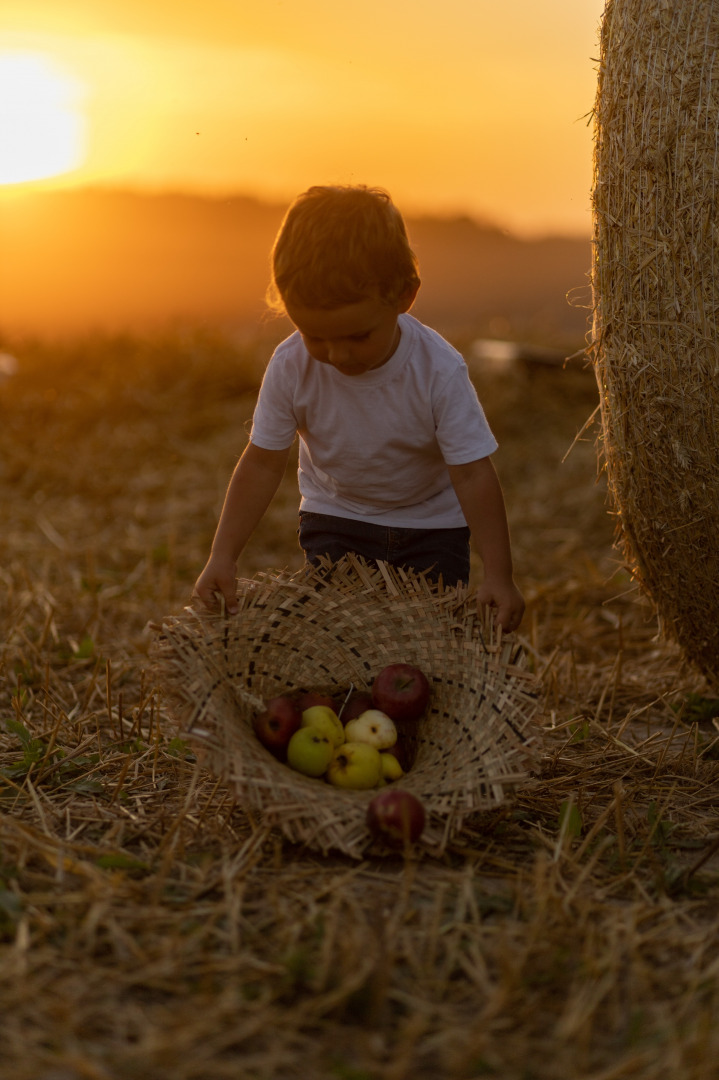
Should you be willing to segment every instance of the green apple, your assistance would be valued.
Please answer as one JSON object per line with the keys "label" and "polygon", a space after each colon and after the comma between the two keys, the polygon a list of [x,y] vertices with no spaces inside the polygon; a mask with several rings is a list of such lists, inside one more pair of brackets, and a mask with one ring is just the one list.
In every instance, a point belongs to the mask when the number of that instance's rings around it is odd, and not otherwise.
{"label": "green apple", "polygon": [[327,771],[327,780],[334,786],[361,790],[375,788],[382,780],[382,765],[379,751],[368,743],[356,742],[346,742],[335,749]]}
{"label": "green apple", "polygon": [[324,705],[316,705],[302,711],[301,727],[314,727],[324,732],[335,747],[339,745],[345,741],[345,734],[343,726],[334,710]]}
{"label": "green apple", "polygon": [[349,741],[366,742],[380,750],[386,749],[394,745],[397,740],[397,730],[394,723],[388,715],[377,709],[369,709],[353,719],[349,720],[345,726],[345,739]]}
{"label": "green apple", "polygon": [[404,775],[404,771],[397,757],[388,752],[380,752],[382,776],[385,780],[390,782],[399,779]]}
{"label": "green apple", "polygon": [[334,747],[329,737],[322,730],[307,726],[298,729],[291,738],[287,747],[287,763],[294,770],[311,777],[321,777],[326,771],[333,755]]}

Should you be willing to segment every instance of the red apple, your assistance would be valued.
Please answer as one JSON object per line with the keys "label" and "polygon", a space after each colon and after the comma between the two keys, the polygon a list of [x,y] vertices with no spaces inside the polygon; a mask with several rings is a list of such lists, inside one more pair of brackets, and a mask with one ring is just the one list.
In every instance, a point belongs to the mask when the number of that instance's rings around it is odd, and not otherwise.
{"label": "red apple", "polygon": [[346,703],[342,707],[340,718],[344,725],[368,710],[374,708],[372,697],[370,691],[353,691],[350,695]]}
{"label": "red apple", "polygon": [[372,696],[374,707],[384,712],[396,721],[412,721],[420,718],[427,708],[430,695],[430,685],[425,675],[416,667],[407,663],[395,663],[384,668],[376,677],[372,686]]}
{"label": "red apple", "polygon": [[286,748],[292,736],[301,726],[302,713],[296,701],[284,694],[267,701],[265,710],[254,717],[252,723],[253,729],[258,739],[269,751],[282,760],[286,759]]}
{"label": "red apple", "polygon": [[374,839],[379,840],[390,846],[402,848],[407,844],[416,842],[422,834],[425,824],[425,810],[419,799],[408,791],[394,788],[387,788],[374,797],[368,805],[366,817],[367,825]]}
{"label": "red apple", "polygon": [[319,705],[329,707],[336,713],[338,712],[338,703],[330,696],[314,691],[309,691],[298,694],[297,701],[301,713],[312,707]]}

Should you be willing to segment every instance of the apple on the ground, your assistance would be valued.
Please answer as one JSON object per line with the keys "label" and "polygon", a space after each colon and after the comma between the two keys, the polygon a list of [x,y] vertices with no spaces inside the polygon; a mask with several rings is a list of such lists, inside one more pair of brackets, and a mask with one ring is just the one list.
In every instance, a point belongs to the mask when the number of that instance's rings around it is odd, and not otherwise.
{"label": "apple on the ground", "polygon": [[307,776],[318,778],[324,774],[332,758],[334,747],[329,737],[321,731],[312,727],[301,727],[291,738],[287,748],[287,763],[293,769]]}
{"label": "apple on the ground", "polygon": [[346,742],[335,749],[327,770],[327,778],[329,783],[337,787],[364,790],[376,787],[382,781],[382,773],[380,752],[368,743]]}
{"label": "apple on the ground", "polygon": [[424,807],[419,799],[410,792],[395,788],[387,788],[374,797],[367,808],[366,821],[373,838],[380,840],[390,846],[401,848],[417,841],[424,830],[426,818]]}
{"label": "apple on the ground", "polygon": [[397,731],[394,723],[386,713],[374,708],[368,710],[348,722],[344,727],[346,741],[367,742],[380,750],[393,746],[397,740]]}
{"label": "apple on the ground", "polygon": [[301,713],[295,701],[286,695],[281,695],[267,701],[265,710],[254,717],[252,721],[253,730],[261,744],[277,757],[284,759],[289,741],[293,735],[301,726]]}
{"label": "apple on the ground", "polygon": [[385,667],[375,678],[372,687],[372,695],[374,706],[388,715],[395,721],[411,721],[419,719],[425,711],[429,702],[430,686],[427,678],[421,670],[415,666],[407,663],[395,663]]}
{"label": "apple on the ground", "polygon": [[325,705],[315,705],[303,711],[301,715],[301,727],[307,727],[311,726],[323,731],[330,739],[334,746],[338,746],[345,741],[345,734],[343,726],[334,710]]}

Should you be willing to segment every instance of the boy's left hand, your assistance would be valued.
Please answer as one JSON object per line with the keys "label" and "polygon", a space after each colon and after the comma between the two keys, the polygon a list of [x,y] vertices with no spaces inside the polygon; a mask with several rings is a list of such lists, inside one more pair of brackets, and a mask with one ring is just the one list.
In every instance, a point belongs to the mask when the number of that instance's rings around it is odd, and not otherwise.
{"label": "boy's left hand", "polygon": [[477,606],[490,606],[494,611],[494,622],[501,627],[503,631],[508,632],[517,630],[523,618],[525,607],[525,602],[519,590],[513,580],[498,582],[486,580],[478,588],[476,594]]}

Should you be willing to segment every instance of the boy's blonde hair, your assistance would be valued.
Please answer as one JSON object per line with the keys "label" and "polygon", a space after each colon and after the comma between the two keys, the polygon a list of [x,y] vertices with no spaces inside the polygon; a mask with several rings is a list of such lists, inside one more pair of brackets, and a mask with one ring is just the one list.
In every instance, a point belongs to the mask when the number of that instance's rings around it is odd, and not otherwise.
{"label": "boy's blonde hair", "polygon": [[273,247],[271,258],[271,281],[267,297],[269,307],[282,312],[287,304],[304,307],[330,309],[358,302],[371,296],[393,303],[420,284],[417,260],[410,247],[403,218],[386,191],[361,185],[353,186],[313,186],[296,198],[286,213]]}

